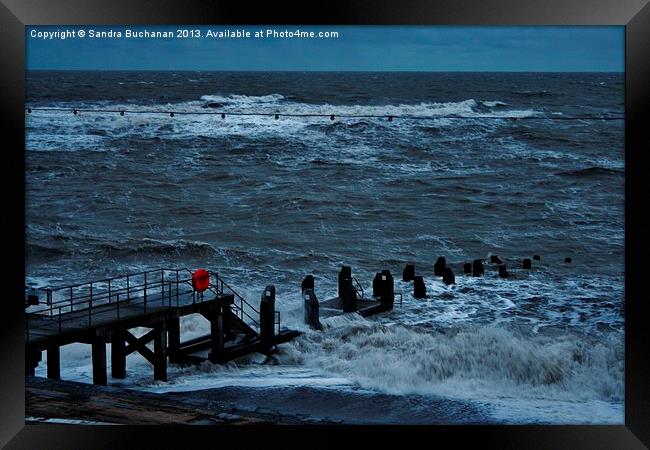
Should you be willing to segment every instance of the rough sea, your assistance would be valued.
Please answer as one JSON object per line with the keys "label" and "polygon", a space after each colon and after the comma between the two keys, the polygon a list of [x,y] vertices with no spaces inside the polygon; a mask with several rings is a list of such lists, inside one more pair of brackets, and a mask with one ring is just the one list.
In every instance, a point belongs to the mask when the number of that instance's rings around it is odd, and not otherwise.
{"label": "rough sea", "polygon": [[[150,365],[138,355],[127,358],[127,379],[108,383],[153,392],[176,392],[231,401],[243,407],[355,423],[490,423],[623,424],[624,418],[624,122],[620,120],[552,120],[570,116],[624,116],[624,75],[601,73],[369,73],[40,72],[27,72],[26,137],[26,286],[52,287],[163,267],[211,268],[254,305],[267,284],[275,284],[282,326],[305,331],[301,337],[280,346],[271,360],[257,354],[225,365],[170,366],[168,382],[154,382]],[[356,314],[323,319],[324,331],[311,331],[302,324],[301,280],[313,273],[319,300],[335,297],[337,274],[342,264],[348,264],[368,293],[375,272],[390,269],[405,300],[392,311],[364,319]],[[92,382],[89,345],[75,344],[62,348],[62,379]],[[504,259],[513,277],[503,280],[489,264],[483,278],[462,275],[462,263],[494,254]],[[411,283],[401,282],[402,269],[410,262],[425,279],[429,299],[413,299]],[[456,284],[447,287],[432,271],[437,256],[444,256],[456,273]],[[161,115],[153,111],[271,112],[280,116]],[[180,323],[184,338],[209,332],[209,322],[191,315]],[[74,108],[144,111],[137,113],[71,112]],[[521,270],[521,259],[540,254],[531,271]],[[282,113],[334,114],[330,117],[282,117]],[[399,118],[408,115],[433,117],[419,121]],[[345,118],[341,115],[378,115],[374,118]],[[36,374],[44,376],[46,365],[41,361]],[[42,111],[35,108],[61,108],[65,111]]]}

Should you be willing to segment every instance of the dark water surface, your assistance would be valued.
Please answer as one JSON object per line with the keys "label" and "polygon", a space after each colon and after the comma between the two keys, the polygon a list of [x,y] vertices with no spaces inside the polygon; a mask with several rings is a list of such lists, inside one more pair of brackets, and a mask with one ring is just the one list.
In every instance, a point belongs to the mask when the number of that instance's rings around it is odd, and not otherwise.
{"label": "dark water surface", "polygon": [[[308,273],[315,274],[319,299],[332,297],[340,264],[352,265],[356,277],[368,286],[375,272],[387,267],[399,275],[405,263],[413,263],[426,280],[430,300],[413,300],[409,284],[398,282],[396,288],[406,294],[403,308],[373,319],[332,318],[324,335],[308,332],[296,342],[284,345],[275,367],[244,360],[234,367],[172,372],[170,386],[143,386],[151,374],[129,374],[134,386],[149,389],[211,388],[222,382],[250,388],[271,383],[282,392],[314,383],[374,391],[380,401],[393,394],[406,406],[411,395],[479,402],[490,421],[577,423],[623,423],[624,123],[619,120],[549,120],[569,116],[623,116],[623,74],[463,73],[222,73],[182,72],[28,72],[27,106],[142,111],[221,111],[334,114],[337,119],[242,116],[140,114],[128,113],[34,111],[26,117],[27,282],[39,286],[64,284],[160,266],[211,267],[255,303],[264,285],[275,284],[284,325],[301,328],[300,280]],[[461,263],[499,253],[517,277],[501,281],[491,269],[482,279],[465,278],[457,269]],[[457,284],[448,288],[432,275],[433,261],[443,254],[456,270]],[[396,120],[337,117],[348,114],[375,115],[460,116],[464,119]],[[89,372],[87,354],[73,350],[68,376],[84,379]],[[522,257],[543,255],[530,274],[517,270]],[[193,331],[206,325],[195,319],[184,324]],[[442,414],[437,409],[430,419],[438,422]],[[415,423],[427,422],[419,411]]]}

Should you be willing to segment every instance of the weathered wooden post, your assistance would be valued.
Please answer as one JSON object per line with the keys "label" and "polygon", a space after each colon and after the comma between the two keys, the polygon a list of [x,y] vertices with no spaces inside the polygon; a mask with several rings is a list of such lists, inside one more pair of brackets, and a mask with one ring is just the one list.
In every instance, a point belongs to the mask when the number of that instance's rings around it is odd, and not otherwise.
{"label": "weathered wooden post", "polygon": [[472,264],[468,262],[467,262],[465,263],[464,264],[464,274],[471,274],[472,272]]}
{"label": "weathered wooden post", "polygon": [[572,263],[572,258],[570,257],[565,257],[564,262],[567,263]]}
{"label": "weathered wooden post", "polygon": [[422,276],[415,276],[414,279],[414,289],[413,294],[414,298],[426,298],[426,287]]}
{"label": "weathered wooden post", "polygon": [[394,279],[390,271],[386,269],[381,272],[381,285],[380,302],[385,305],[388,309],[392,309],[394,302]]}
{"label": "weathered wooden post", "polygon": [[483,275],[484,273],[483,261],[480,259],[475,259],[473,262],[473,269],[472,273],[474,277],[478,277]]}
{"label": "weathered wooden post", "polygon": [[210,351],[207,358],[213,363],[221,363],[224,351],[224,334],[223,319],[224,315],[223,306],[219,305],[208,317],[211,325],[211,342]]}
{"label": "weathered wooden post", "polygon": [[126,378],[126,352],[125,330],[120,327],[115,327],[111,336],[111,377],[117,379],[122,379]]}
{"label": "weathered wooden post", "polygon": [[35,376],[35,369],[38,365],[42,358],[41,351],[30,347],[26,349],[25,360],[25,367],[26,375]]}
{"label": "weathered wooden post", "polygon": [[503,278],[507,278],[509,275],[505,264],[501,264],[498,266],[499,272],[499,277]]}
{"label": "weathered wooden post", "polygon": [[338,275],[338,296],[342,301],[343,297],[342,292],[345,287],[343,286],[344,284],[344,280],[353,278],[352,277],[351,272],[351,267],[349,266],[342,266],[342,267]]}
{"label": "weathered wooden post", "polygon": [[446,267],[443,274],[443,282],[448,285],[454,284],[455,282],[455,276],[452,269],[450,267]]}
{"label": "weathered wooden post", "polygon": [[167,339],[166,322],[163,321],[156,324],[154,328],[155,329],[154,340],[154,380],[167,381],[167,356],[166,358]]}
{"label": "weathered wooden post", "polygon": [[541,260],[541,256],[536,254],[537,255],[533,255],[533,260],[539,261]]}
{"label": "weathered wooden post", "polygon": [[444,272],[444,270],[446,267],[446,261],[445,257],[441,256],[439,257],[438,257],[436,262],[434,265],[434,275],[437,276],[443,276]]}
{"label": "weathered wooden post", "polygon": [[180,317],[176,317],[171,319],[167,323],[168,343],[169,353],[168,355],[170,363],[178,363],[180,360],[179,356],[180,342]]}
{"label": "weathered wooden post", "polygon": [[503,264],[503,262],[499,256],[497,255],[491,255],[490,258],[490,263],[497,264]]}
{"label": "weathered wooden post", "polygon": [[523,269],[531,269],[532,267],[532,262],[530,258],[525,258],[522,265]]}
{"label": "weathered wooden post", "polygon": [[93,337],[91,346],[92,350],[93,383],[99,385],[107,385],[106,349],[105,337],[102,330],[97,330]]}
{"label": "weathered wooden post", "polygon": [[312,329],[316,330],[320,330],[322,327],[319,321],[319,303],[315,294],[312,289],[306,289],[303,291],[304,305],[304,320],[305,324],[309,325]]}
{"label": "weathered wooden post", "polygon": [[47,378],[51,379],[60,380],[60,347],[55,345],[47,348]]}
{"label": "weathered wooden post", "polygon": [[267,285],[261,297],[260,308],[260,337],[265,349],[269,349],[273,344],[275,333],[275,289],[274,285]]}
{"label": "weathered wooden post", "polygon": [[373,280],[373,297],[377,298],[381,296],[381,286],[382,276],[381,272],[377,272]]}
{"label": "weathered wooden post", "polygon": [[301,292],[305,293],[303,292],[308,289],[309,289],[313,291],[315,290],[315,286],[314,279],[313,275],[307,275],[304,279],[301,284]]}
{"label": "weathered wooden post", "polygon": [[415,275],[415,269],[414,265],[410,264],[407,264],[404,269],[403,274],[403,281],[407,282],[409,281],[413,281],[413,279]]}
{"label": "weathered wooden post", "polygon": [[341,295],[340,299],[343,311],[346,312],[353,312],[357,310],[357,302],[356,291],[354,288],[351,278],[347,278],[342,281],[339,287],[341,288]]}

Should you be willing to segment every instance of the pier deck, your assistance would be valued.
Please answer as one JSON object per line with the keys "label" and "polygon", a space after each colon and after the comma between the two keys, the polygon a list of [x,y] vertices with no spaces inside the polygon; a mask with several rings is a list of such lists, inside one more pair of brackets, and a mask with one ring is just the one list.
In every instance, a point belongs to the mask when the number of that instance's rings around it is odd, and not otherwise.
{"label": "pier deck", "polygon": [[[205,290],[199,293],[195,288],[192,272],[187,269],[162,269],[71,286],[46,290],[46,302],[26,303],[26,375],[33,375],[43,352],[47,351],[47,378],[60,379],[60,346],[76,342],[92,344],[93,380],[95,384],[107,384],[106,365],[106,344],[111,343],[111,370],[113,378],[126,378],[126,357],[136,351],[153,365],[155,380],[167,381],[167,361],[174,363],[198,362],[205,359],[195,353],[209,350],[208,359],[215,363],[223,363],[254,352],[269,353],[277,345],[291,340],[301,333],[281,328],[280,313],[275,310],[275,287],[267,286],[258,310],[227,285],[216,272],[207,272],[209,281]],[[210,334],[181,343],[180,317],[199,313],[210,322]],[[151,328],[143,336],[135,337],[130,330],[137,327]],[[153,342],[153,351],[146,345]]]}

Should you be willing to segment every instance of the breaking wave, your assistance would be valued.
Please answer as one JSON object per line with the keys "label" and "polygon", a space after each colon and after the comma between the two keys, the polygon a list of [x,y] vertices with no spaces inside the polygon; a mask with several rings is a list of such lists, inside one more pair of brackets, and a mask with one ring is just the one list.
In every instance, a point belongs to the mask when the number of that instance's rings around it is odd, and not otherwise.
{"label": "breaking wave", "polygon": [[524,337],[503,328],[491,327],[479,327],[435,332],[415,326],[389,325],[351,318],[337,317],[324,320],[326,333],[309,332],[291,344],[282,347],[280,361],[287,363],[297,363],[311,368],[327,370],[348,378],[364,387],[394,394],[437,394],[472,398],[476,395],[506,395],[531,398],[539,395],[560,400],[583,400],[596,398],[603,401],[622,401],[624,360],[621,337],[613,338],[612,346],[601,343],[591,345],[581,338],[568,335]]}

